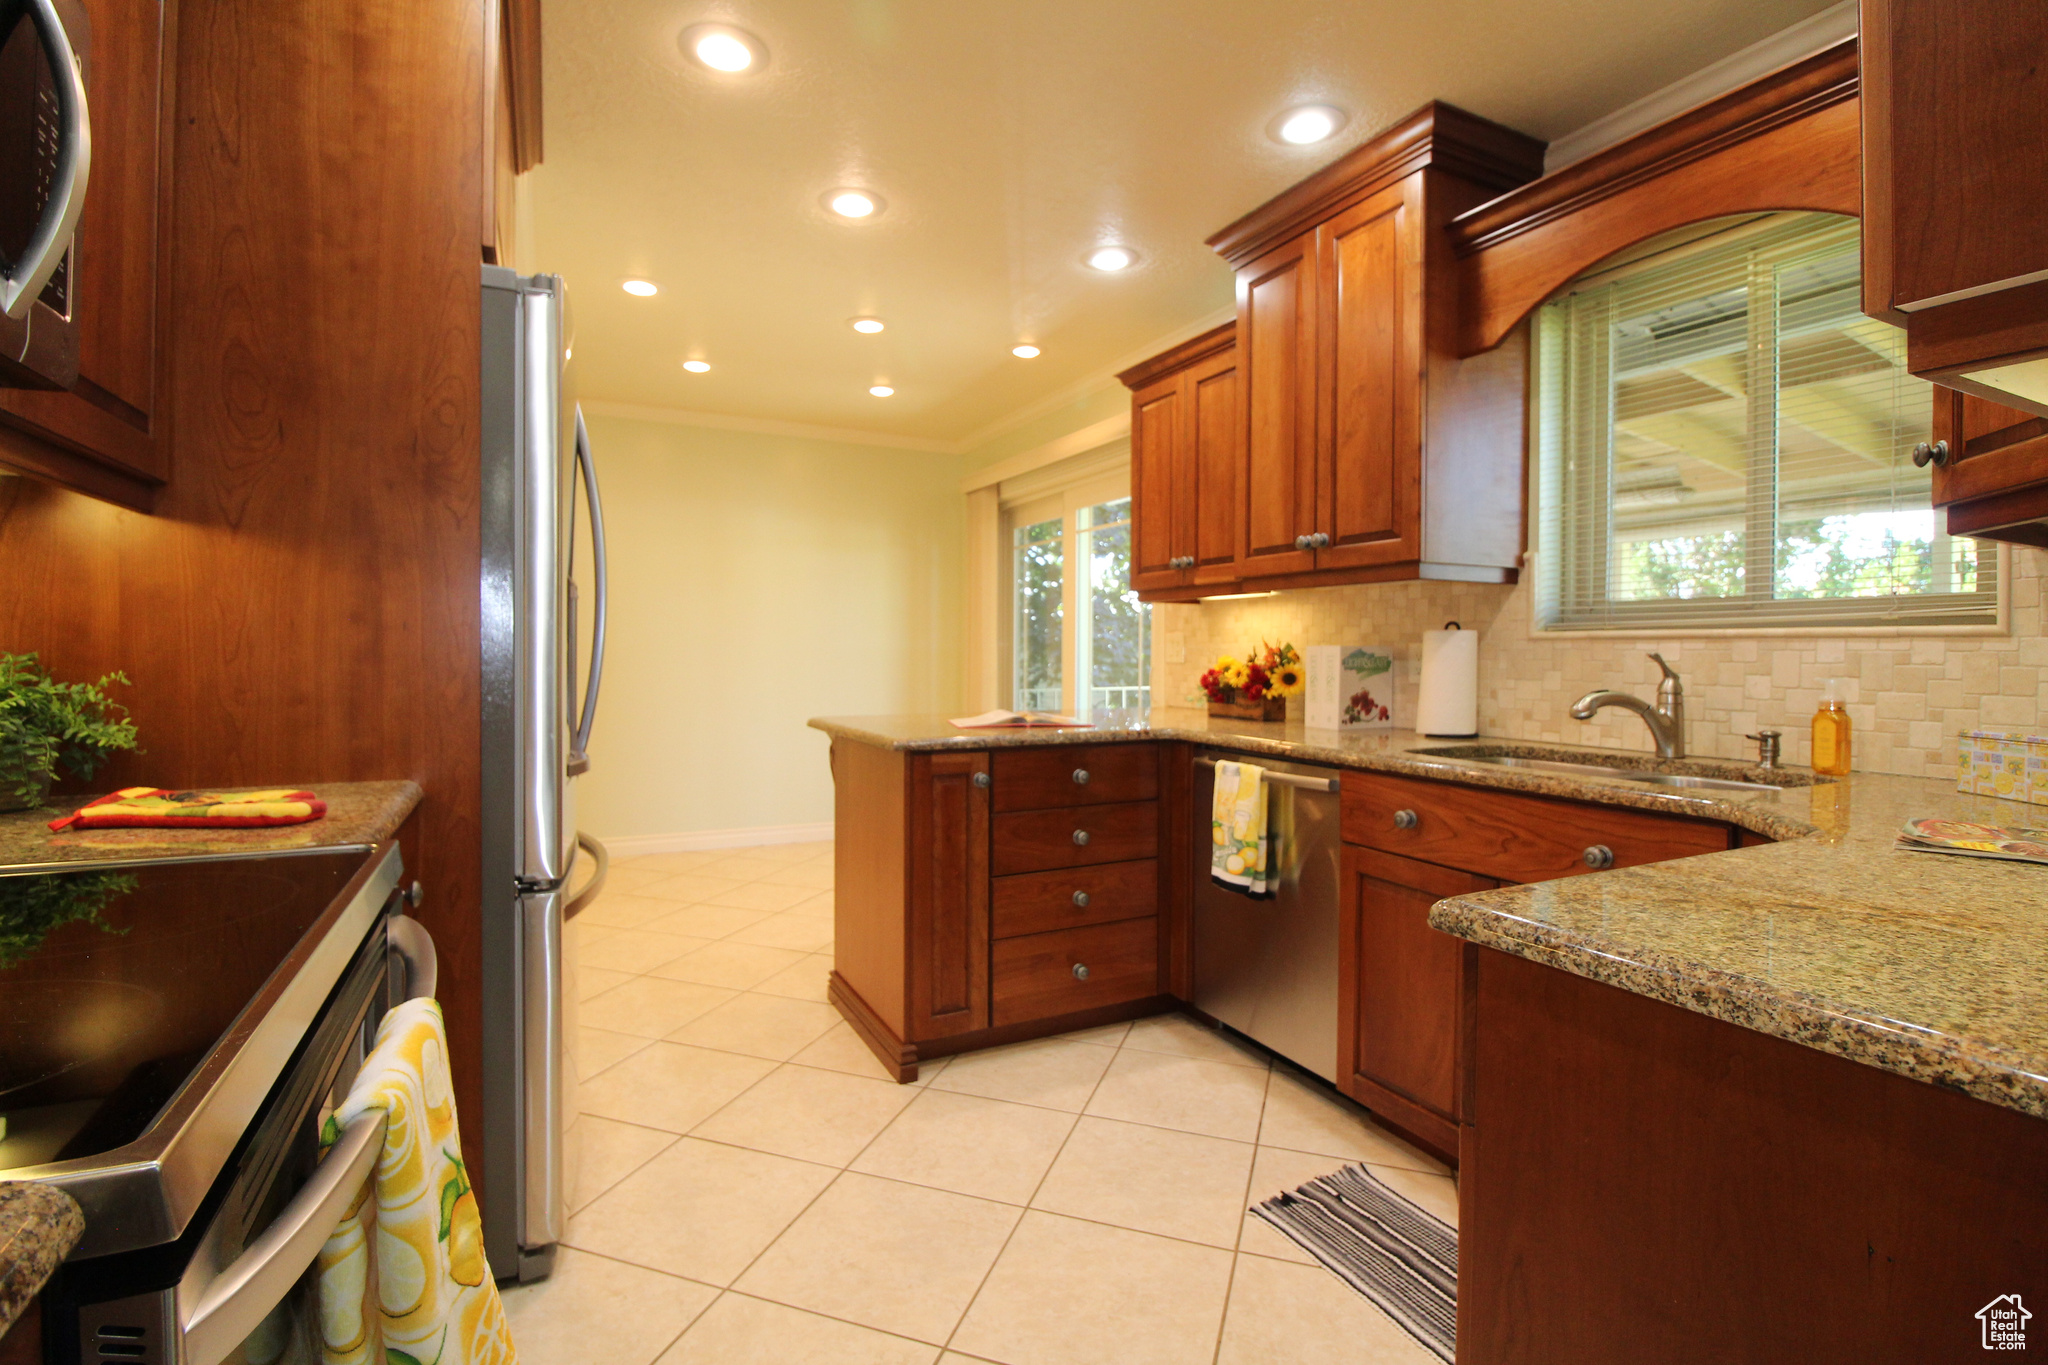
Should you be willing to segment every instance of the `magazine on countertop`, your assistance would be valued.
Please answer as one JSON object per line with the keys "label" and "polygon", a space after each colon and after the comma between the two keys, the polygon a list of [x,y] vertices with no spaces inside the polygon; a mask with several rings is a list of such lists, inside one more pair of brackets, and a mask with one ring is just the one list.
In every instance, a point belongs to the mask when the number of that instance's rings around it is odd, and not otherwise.
{"label": "magazine on countertop", "polygon": [[952,719],[949,723],[958,728],[1015,728],[1038,727],[1092,728],[1090,723],[1073,717],[1038,711],[1021,712],[997,709],[970,717]]}
{"label": "magazine on countertop", "polygon": [[2048,864],[2048,830],[2022,827],[2003,827],[1943,819],[1919,819],[1908,821],[1897,838],[1895,849]]}

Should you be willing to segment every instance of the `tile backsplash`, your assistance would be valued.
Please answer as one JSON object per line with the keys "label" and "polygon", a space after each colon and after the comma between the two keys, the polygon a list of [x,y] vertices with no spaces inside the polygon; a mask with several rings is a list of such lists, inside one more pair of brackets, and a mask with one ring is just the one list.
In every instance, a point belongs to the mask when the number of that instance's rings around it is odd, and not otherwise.
{"label": "tile backsplash", "polygon": [[1199,697],[1198,677],[1219,653],[1243,654],[1261,642],[1385,644],[1402,660],[1401,707],[1414,714],[1422,632],[1453,620],[1480,632],[1480,728],[1486,736],[1650,750],[1649,733],[1639,718],[1614,708],[1583,724],[1566,714],[1572,700],[1597,687],[1613,687],[1653,699],[1658,670],[1646,652],[1661,651],[1685,680],[1689,750],[1696,755],[1753,759],[1756,747],[1743,736],[1766,726],[1784,731],[1784,761],[1803,766],[1809,761],[1809,724],[1827,678],[1842,679],[1853,725],[1855,769],[1954,779],[1959,734],[1981,728],[2033,730],[2048,720],[2048,638],[2043,635],[2042,581],[2048,574],[2048,551],[2014,547],[2009,581],[2010,635],[1547,636],[1532,629],[1531,588],[1433,582],[1313,589],[1239,601],[1154,606],[1152,684],[1155,702],[1178,705]]}

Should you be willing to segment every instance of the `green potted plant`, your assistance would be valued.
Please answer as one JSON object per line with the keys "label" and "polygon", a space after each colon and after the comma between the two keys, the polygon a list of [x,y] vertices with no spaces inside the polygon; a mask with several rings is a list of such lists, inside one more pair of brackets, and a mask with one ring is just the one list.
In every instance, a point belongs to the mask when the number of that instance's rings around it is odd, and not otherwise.
{"label": "green potted plant", "polygon": [[111,672],[94,683],[63,683],[50,678],[35,653],[15,654],[0,652],[0,811],[31,809],[42,805],[61,765],[77,778],[89,778],[112,753],[137,747],[137,732],[125,708],[112,700],[104,690],[111,683],[129,684],[124,674]]}

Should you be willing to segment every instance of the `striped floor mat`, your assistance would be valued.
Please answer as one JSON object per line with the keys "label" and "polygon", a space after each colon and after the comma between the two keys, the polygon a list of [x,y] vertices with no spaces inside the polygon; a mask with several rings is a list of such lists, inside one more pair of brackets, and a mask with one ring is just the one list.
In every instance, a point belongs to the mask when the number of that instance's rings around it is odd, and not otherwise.
{"label": "striped floor mat", "polygon": [[1354,1165],[1258,1204],[1252,1211],[1302,1247],[1386,1313],[1424,1347],[1448,1365],[1454,1361],[1457,1260],[1457,1231],[1374,1177],[1364,1165]]}

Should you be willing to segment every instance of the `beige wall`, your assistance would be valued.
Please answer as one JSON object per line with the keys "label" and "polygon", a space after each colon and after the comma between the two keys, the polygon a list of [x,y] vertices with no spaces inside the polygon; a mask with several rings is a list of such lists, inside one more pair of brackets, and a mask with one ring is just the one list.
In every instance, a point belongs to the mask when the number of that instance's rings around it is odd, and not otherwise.
{"label": "beige wall", "polygon": [[1766,725],[1784,730],[1787,762],[1808,762],[1810,720],[1827,677],[1848,682],[1856,769],[1953,778],[1957,734],[1977,727],[2035,729],[2048,719],[2048,639],[2043,636],[2042,583],[2048,572],[2048,552],[2020,547],[2011,554],[2011,634],[1995,636],[1558,637],[1531,630],[1530,589],[1442,583],[1415,583],[1315,589],[1244,601],[1154,607],[1154,696],[1174,704],[1200,694],[1196,679],[1217,653],[1242,653],[1263,639],[1297,644],[1379,644],[1392,646],[1405,665],[1400,695],[1405,712],[1413,716],[1421,633],[1453,619],[1481,631],[1480,727],[1485,735],[1648,750],[1648,731],[1638,718],[1612,708],[1585,725],[1569,718],[1565,708],[1586,691],[1608,685],[1650,697],[1658,671],[1645,652],[1660,649],[1685,679],[1690,750],[1699,755],[1754,756],[1744,735]]}
{"label": "beige wall", "polygon": [[579,788],[580,824],[602,838],[642,838],[799,826],[832,820],[832,790],[825,737],[804,724],[811,715],[951,711],[959,697],[962,537],[961,458],[595,415],[588,422],[602,480],[609,532],[613,599],[607,668],[589,775]]}

